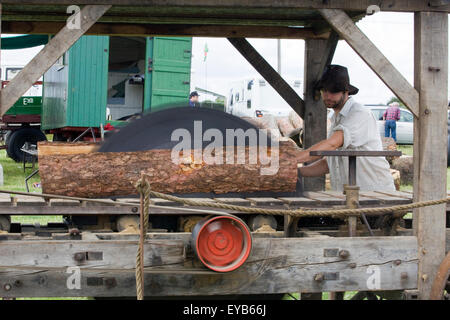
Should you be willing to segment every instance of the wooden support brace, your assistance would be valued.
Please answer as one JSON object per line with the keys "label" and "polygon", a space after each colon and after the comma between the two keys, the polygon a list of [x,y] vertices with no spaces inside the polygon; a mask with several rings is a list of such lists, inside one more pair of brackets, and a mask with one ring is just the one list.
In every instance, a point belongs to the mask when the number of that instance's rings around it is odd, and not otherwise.
{"label": "wooden support brace", "polygon": [[110,5],[86,5],[80,12],[80,28],[70,29],[66,24],[61,30],[23,69],[2,91],[0,102],[0,115],[5,114],[12,105],[53,65],[57,60],[61,56],[112,6]]}
{"label": "wooden support brace", "polygon": [[[447,125],[448,53],[448,15],[443,13],[419,12],[414,15],[414,64],[415,68],[414,84],[420,95],[419,108],[420,117],[414,121],[414,202],[441,199],[447,196],[446,190],[447,184],[446,178],[447,164]],[[413,216],[414,234],[417,235],[419,247],[419,269],[418,286],[420,299],[429,299],[432,284],[439,266],[445,255],[445,242],[446,206],[444,205],[433,206],[415,209]]]}
{"label": "wooden support brace", "polygon": [[241,54],[281,96],[294,110],[303,120],[305,111],[304,102],[298,95],[290,86],[277,72],[256,50],[245,38],[227,38],[230,42]]}
{"label": "wooden support brace", "polygon": [[319,9],[321,14],[338,34],[343,38],[378,76],[398,97],[416,117],[419,117],[419,94],[412,86],[371,41],[354,23],[348,15],[343,10],[327,9]]}

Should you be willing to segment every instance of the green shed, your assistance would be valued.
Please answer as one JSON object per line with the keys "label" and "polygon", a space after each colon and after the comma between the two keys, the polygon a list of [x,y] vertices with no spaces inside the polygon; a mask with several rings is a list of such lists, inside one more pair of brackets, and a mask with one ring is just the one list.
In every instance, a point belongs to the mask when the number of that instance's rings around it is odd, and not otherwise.
{"label": "green shed", "polygon": [[187,102],[190,88],[191,60],[192,38],[158,37],[131,37],[83,36],[44,74],[43,102],[41,127],[43,130],[62,129],[66,130],[100,126],[108,120],[119,120],[136,113],[146,110],[155,111],[165,108],[165,104]]}

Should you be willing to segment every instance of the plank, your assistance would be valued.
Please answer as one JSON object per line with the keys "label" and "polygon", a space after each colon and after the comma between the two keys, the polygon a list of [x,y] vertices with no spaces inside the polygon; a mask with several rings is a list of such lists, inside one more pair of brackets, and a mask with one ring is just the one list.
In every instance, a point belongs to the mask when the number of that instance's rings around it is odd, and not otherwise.
{"label": "plank", "polygon": [[304,197],[280,197],[276,198],[282,201],[289,206],[310,206],[318,203],[318,201]]}
{"label": "plank", "polygon": [[368,198],[372,198],[377,199],[380,203],[385,204],[393,205],[400,204],[404,204],[411,203],[412,201],[403,197],[401,197],[391,196],[386,194],[373,191],[361,191],[360,194],[361,195]]}
{"label": "plank", "polygon": [[[211,37],[242,38],[297,39],[324,39],[328,37],[328,33],[316,34],[312,28],[294,28],[283,26],[225,25],[215,25],[187,24],[183,23],[173,24],[168,29],[167,24],[116,23],[96,23],[84,34],[89,35],[130,36],[160,36]],[[55,30],[61,29],[65,24],[61,22],[23,21],[4,21],[2,25],[3,33],[10,34],[53,34]],[[221,21],[228,21],[223,19]]]}
{"label": "plank", "polygon": [[[446,90],[448,86],[448,14],[423,12],[414,14],[414,84],[420,95],[419,109],[420,115],[419,119],[415,119],[414,128],[414,202],[446,198],[447,187],[445,178],[447,173],[447,160],[445,150],[447,150],[447,111],[448,99]],[[432,284],[440,264],[445,255],[445,232],[446,204],[421,208],[413,210],[413,221],[414,229],[419,241],[419,283],[418,287],[420,299],[429,299]]]}
{"label": "plank", "polygon": [[[400,290],[417,288],[417,239],[413,237],[379,237],[347,238],[255,238],[251,254],[247,262],[236,271],[224,274],[212,273],[203,267],[198,266],[188,251],[184,262],[178,262],[183,255],[181,240],[146,240],[145,261],[147,266],[145,274],[145,293],[150,296],[284,293],[288,292],[361,291],[368,289],[367,284],[373,270],[380,275],[380,290]],[[41,296],[135,296],[135,280],[134,269],[136,241],[26,241],[8,241],[8,245],[0,242],[1,268],[0,279],[1,283],[20,283],[20,286],[12,286],[11,290],[1,293],[6,297]],[[80,289],[69,290],[66,284],[70,273],[66,273],[68,267],[80,267],[81,285]],[[74,253],[93,252],[94,259],[101,256],[102,260],[85,260],[81,263],[74,260]],[[347,250],[350,256],[345,260],[335,255],[341,250]],[[324,280],[320,282],[313,280],[318,273],[324,274]],[[402,272],[408,277],[402,279]],[[156,266],[164,263],[164,268]],[[175,263],[169,265],[169,260]]]}
{"label": "plank", "polygon": [[[146,6],[165,7],[169,9],[182,6],[197,8],[198,10],[207,8],[214,14],[214,8],[221,7],[236,7],[241,11],[246,12],[254,8],[270,8],[274,13],[278,9],[310,9],[320,9],[324,8],[349,10],[350,11],[361,11],[366,12],[367,8],[375,2],[368,0],[353,1],[343,0],[326,1],[320,0],[303,1],[293,0],[280,0],[274,3],[272,0],[257,0],[243,2],[239,0],[230,0],[226,1],[220,0],[92,0],[88,3],[97,4],[104,4],[134,6]],[[421,11],[450,12],[450,6],[439,3],[433,3],[433,1],[411,0],[398,0],[393,2],[392,0],[380,0],[375,1],[382,11],[405,12]],[[62,5],[67,5],[76,4],[81,5],[86,3],[86,0],[45,0],[44,2],[41,0],[5,0],[1,3],[8,4],[37,4],[41,5],[42,3]]]}
{"label": "plank", "polygon": [[247,199],[239,198],[214,198],[214,199],[216,202],[228,204],[233,205],[245,206],[249,206],[251,205],[251,201]]}
{"label": "plank", "polygon": [[269,197],[251,197],[246,199],[251,202],[252,205],[257,206],[280,206],[284,204],[285,203],[281,200],[275,198]]}
{"label": "plank", "polygon": [[69,29],[66,24],[61,31],[52,38],[49,42],[10,82],[6,87],[1,90],[0,101],[0,115],[5,114],[8,109],[43,75],[57,60],[65,52],[112,6],[110,5],[86,5],[80,12],[81,19],[80,29]]}
{"label": "plank", "polygon": [[342,10],[334,9],[320,9],[319,11],[324,19],[329,23],[342,39],[344,39],[377,75],[396,95],[408,108],[417,118],[419,115],[419,95],[417,91],[370,40],[354,23],[350,17]]}
{"label": "plank", "polygon": [[305,197],[313,200],[320,201],[321,206],[322,205],[344,205],[346,202],[344,197],[344,199],[339,197],[333,197],[333,196],[317,192],[307,191],[306,190],[303,194]]}
{"label": "plank", "polygon": [[304,117],[305,109],[304,102],[292,88],[278,73],[256,50],[245,38],[228,38],[229,41],[240,53],[256,70],[275,90],[287,103],[303,120]]}
{"label": "plank", "polygon": [[[326,195],[328,195],[332,197],[341,199],[345,200],[346,198],[346,196],[340,191],[321,191],[317,193],[320,193]],[[373,198],[367,197],[364,196],[360,194],[359,197],[359,203],[360,205],[373,204],[379,203],[379,201]]]}

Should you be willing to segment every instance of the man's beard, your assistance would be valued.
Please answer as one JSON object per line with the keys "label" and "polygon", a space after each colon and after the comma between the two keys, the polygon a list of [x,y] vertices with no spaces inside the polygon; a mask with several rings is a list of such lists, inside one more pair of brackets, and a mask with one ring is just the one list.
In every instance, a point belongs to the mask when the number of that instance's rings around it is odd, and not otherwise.
{"label": "man's beard", "polygon": [[329,108],[336,109],[340,108],[342,105],[343,107],[343,105],[345,101],[345,95],[342,95],[341,99],[336,103],[329,107]]}

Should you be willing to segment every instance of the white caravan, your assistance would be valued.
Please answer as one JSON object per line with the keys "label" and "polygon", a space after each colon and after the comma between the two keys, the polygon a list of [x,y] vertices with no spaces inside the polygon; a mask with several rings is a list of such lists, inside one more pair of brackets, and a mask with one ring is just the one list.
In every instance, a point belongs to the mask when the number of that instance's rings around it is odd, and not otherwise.
{"label": "white caravan", "polygon": [[[274,116],[287,116],[292,109],[276,91],[269,84],[266,80],[258,78],[253,78],[231,83],[227,97],[226,112],[241,117],[258,117],[266,114],[270,114]],[[300,80],[286,80],[288,83],[301,98],[303,96],[302,92],[303,88]]]}

